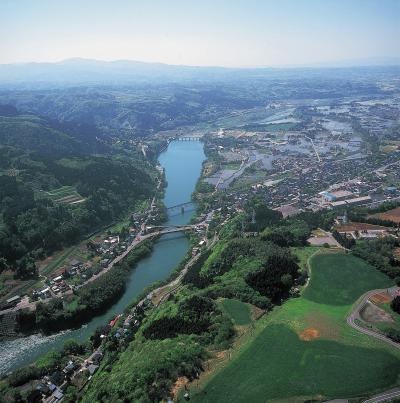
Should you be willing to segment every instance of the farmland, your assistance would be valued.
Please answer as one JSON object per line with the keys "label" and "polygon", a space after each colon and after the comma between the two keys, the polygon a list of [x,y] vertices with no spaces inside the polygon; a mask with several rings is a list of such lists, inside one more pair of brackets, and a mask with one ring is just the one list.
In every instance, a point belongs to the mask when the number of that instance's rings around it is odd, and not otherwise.
{"label": "farmland", "polygon": [[358,332],[346,325],[346,316],[354,302],[367,290],[391,285],[390,280],[361,260],[349,255],[328,252],[317,254],[310,259],[312,273],[310,283],[300,298],[292,299],[257,322],[255,336],[251,338],[236,351],[229,362],[200,388],[192,391],[194,402],[206,402],[210,401],[263,402],[279,398],[288,401],[303,401],[307,399],[324,399],[360,396],[390,387],[397,383],[399,352],[379,341]]}
{"label": "farmland", "polygon": [[42,191],[38,193],[42,196],[49,198],[55,202],[65,204],[75,204],[83,202],[84,200],[78,193],[74,187],[70,186],[63,186],[55,190],[49,191]]}
{"label": "farmland", "polygon": [[391,221],[395,223],[400,224],[400,207],[398,207],[391,210],[387,211],[383,213],[379,213],[372,215],[371,216],[371,217],[376,218],[387,221]]}
{"label": "farmland", "polygon": [[329,253],[322,255],[318,255],[312,258],[312,264],[315,269],[312,273],[312,278],[310,287],[306,288],[304,292],[303,297],[311,301],[332,306],[333,305],[350,305],[356,301],[358,297],[367,291],[374,288],[383,288],[391,285],[391,282],[383,275],[364,263],[365,262],[358,258],[340,253]]}

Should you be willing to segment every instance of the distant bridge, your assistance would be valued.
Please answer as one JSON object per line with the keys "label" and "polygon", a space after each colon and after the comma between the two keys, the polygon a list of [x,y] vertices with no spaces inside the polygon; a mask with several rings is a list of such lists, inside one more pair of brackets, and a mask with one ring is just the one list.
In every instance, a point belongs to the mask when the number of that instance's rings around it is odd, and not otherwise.
{"label": "distant bridge", "polygon": [[183,207],[183,208],[191,206],[192,206],[195,204],[191,201],[187,202],[186,202],[178,204],[173,206],[167,207],[167,210],[172,210],[176,209],[180,208],[179,209]]}
{"label": "distant bridge", "polygon": [[173,138],[173,140],[178,141],[199,141],[201,140],[203,136],[201,135],[188,135],[186,136],[180,136]]}

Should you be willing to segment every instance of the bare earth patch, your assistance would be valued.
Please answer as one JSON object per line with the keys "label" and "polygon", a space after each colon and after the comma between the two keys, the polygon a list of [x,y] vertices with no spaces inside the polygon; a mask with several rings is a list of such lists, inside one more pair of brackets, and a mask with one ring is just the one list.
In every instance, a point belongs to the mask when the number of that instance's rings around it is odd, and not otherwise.
{"label": "bare earth patch", "polygon": [[379,213],[371,215],[370,217],[377,218],[383,220],[391,221],[395,223],[400,223],[400,207],[397,207],[397,208],[387,211],[383,213]]}
{"label": "bare earth patch", "polygon": [[184,377],[179,377],[172,388],[171,392],[171,396],[172,398],[176,398],[178,395],[179,391],[183,388],[189,383],[189,379],[187,377],[183,376]]}
{"label": "bare earth patch", "polygon": [[375,303],[376,304],[388,303],[393,299],[386,293],[377,293],[379,294],[375,294],[369,298],[371,302]]}
{"label": "bare earth patch", "polygon": [[332,321],[330,317],[318,311],[313,311],[305,315],[302,322],[309,326],[305,329],[315,329],[318,333],[318,337],[322,338],[327,339],[337,340],[340,335],[340,330]]}
{"label": "bare earth patch", "polygon": [[321,336],[318,330],[314,328],[307,328],[301,332],[299,336],[301,340],[306,341],[310,341]]}
{"label": "bare earth patch", "polygon": [[362,319],[366,321],[367,322],[373,323],[384,322],[394,322],[394,321],[390,314],[384,310],[372,303],[367,303],[360,313]]}
{"label": "bare earth patch", "polygon": [[266,311],[253,305],[251,307],[251,319],[254,320],[258,320],[265,312]]}

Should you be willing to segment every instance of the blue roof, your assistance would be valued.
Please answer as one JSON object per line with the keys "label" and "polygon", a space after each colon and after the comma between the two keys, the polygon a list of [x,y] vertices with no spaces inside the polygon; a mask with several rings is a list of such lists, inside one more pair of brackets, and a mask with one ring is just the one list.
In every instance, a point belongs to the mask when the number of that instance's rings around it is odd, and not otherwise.
{"label": "blue roof", "polygon": [[324,192],[323,193],[324,197],[330,201],[334,201],[336,200],[336,196],[335,196],[332,194],[326,191]]}

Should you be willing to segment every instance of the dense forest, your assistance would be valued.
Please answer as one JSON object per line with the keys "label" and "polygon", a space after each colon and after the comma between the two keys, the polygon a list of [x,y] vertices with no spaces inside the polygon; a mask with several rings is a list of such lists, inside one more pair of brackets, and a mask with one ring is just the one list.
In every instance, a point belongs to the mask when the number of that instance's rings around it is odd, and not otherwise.
{"label": "dense forest", "polygon": [[130,150],[123,150],[101,141],[97,141],[89,134],[84,142],[84,136],[78,129],[72,130],[67,134],[55,128],[53,123],[37,117],[20,115],[11,107],[2,106],[0,112],[8,116],[0,116],[0,257],[0,271],[11,267],[17,278],[28,278],[38,275],[34,261],[42,258],[58,249],[76,242],[84,236],[111,223],[140,201],[151,197],[154,191],[155,179],[155,170],[133,146]]}

